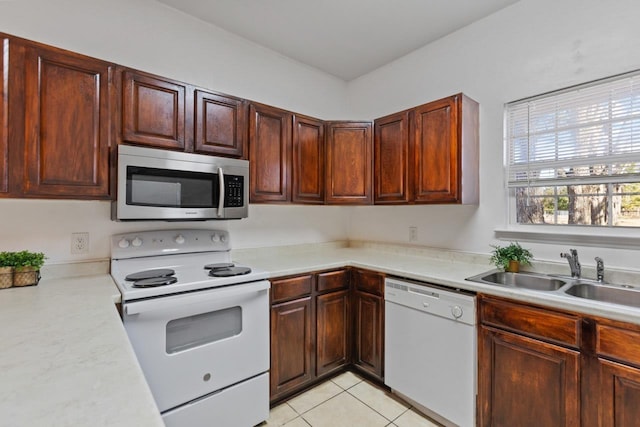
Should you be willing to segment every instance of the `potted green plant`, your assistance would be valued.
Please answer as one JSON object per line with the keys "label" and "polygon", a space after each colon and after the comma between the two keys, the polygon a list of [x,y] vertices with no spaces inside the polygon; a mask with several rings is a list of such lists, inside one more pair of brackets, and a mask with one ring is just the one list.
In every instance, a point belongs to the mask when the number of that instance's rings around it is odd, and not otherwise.
{"label": "potted green plant", "polygon": [[13,253],[14,276],[13,283],[14,286],[21,286],[36,285],[38,282],[40,277],[39,270],[44,265],[45,255],[40,252],[31,252],[27,250]]}
{"label": "potted green plant", "polygon": [[533,256],[530,250],[524,248],[517,242],[512,242],[507,246],[503,247],[496,245],[491,245],[493,249],[490,261],[495,264],[497,268],[500,268],[510,272],[518,272],[521,264],[524,265],[529,265]]}
{"label": "potted green plant", "polygon": [[13,285],[14,263],[14,259],[13,252],[0,252],[0,289],[4,288],[8,288]]}

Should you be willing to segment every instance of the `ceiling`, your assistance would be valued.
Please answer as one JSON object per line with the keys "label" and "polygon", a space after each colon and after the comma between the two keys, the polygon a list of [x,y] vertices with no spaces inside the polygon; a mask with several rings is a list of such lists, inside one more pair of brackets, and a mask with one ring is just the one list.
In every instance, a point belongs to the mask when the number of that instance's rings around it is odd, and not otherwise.
{"label": "ceiling", "polygon": [[163,3],[303,63],[349,81],[407,54],[414,50],[514,3],[519,0],[174,0],[157,0]]}

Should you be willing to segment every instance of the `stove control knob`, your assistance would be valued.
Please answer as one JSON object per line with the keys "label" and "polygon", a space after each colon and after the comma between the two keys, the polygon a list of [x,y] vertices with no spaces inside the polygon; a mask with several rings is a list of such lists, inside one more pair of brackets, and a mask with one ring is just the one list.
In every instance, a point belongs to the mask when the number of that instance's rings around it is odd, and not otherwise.
{"label": "stove control knob", "polygon": [[136,237],[131,241],[131,243],[134,247],[138,247],[142,246],[143,242],[142,238]]}
{"label": "stove control knob", "polygon": [[174,240],[176,243],[181,245],[182,244],[185,242],[185,239],[183,235],[177,235]]}
{"label": "stove control knob", "polygon": [[128,239],[124,238],[123,238],[118,242],[118,246],[121,248],[126,248],[130,246],[130,242]]}
{"label": "stove control knob", "polygon": [[227,240],[226,234],[225,236],[224,234],[220,236],[220,241],[223,243],[225,243]]}
{"label": "stove control knob", "polygon": [[217,234],[213,234],[211,238],[212,242],[216,243],[220,241],[220,236]]}
{"label": "stove control knob", "polygon": [[463,314],[463,310],[460,306],[456,305],[452,307],[451,306],[451,310],[452,316],[456,319],[457,319],[461,318]]}

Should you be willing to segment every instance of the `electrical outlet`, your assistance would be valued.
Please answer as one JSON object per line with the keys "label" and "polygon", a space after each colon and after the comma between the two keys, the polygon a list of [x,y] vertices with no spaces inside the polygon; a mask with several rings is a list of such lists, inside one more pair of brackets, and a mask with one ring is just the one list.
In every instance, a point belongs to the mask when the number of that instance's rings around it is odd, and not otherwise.
{"label": "electrical outlet", "polygon": [[409,241],[412,242],[416,242],[418,239],[418,228],[415,226],[410,226],[409,229]]}
{"label": "electrical outlet", "polygon": [[79,233],[72,233],[71,238],[71,254],[85,254],[89,253],[89,232],[81,232]]}

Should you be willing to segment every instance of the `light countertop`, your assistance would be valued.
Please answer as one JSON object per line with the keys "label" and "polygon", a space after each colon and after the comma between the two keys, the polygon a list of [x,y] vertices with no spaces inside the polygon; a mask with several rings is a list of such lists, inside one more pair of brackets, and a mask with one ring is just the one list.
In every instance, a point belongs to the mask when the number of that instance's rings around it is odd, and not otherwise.
{"label": "light countertop", "polygon": [[[114,305],[119,296],[117,289],[108,274],[67,278],[46,275],[37,287],[0,289],[0,344],[0,427],[45,426],[109,426],[162,427],[163,423],[128,340],[123,325]],[[464,279],[492,269],[485,256],[416,248],[363,246],[346,247],[334,243],[284,248],[269,248],[234,251],[233,258],[237,262],[268,271],[271,278],[351,266],[373,270],[396,276],[483,293],[640,324],[640,310],[540,292],[468,282]]]}
{"label": "light countertop", "polygon": [[108,274],[64,279],[44,279],[36,286],[0,290],[0,427],[59,426],[85,426],[160,427],[164,425],[129,342],[114,303],[119,292]]}

